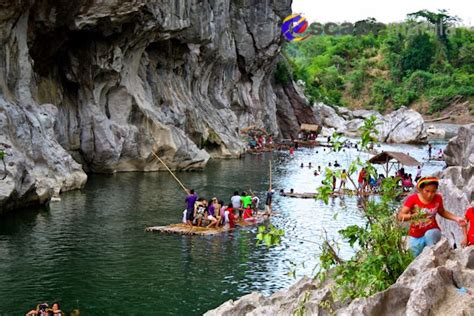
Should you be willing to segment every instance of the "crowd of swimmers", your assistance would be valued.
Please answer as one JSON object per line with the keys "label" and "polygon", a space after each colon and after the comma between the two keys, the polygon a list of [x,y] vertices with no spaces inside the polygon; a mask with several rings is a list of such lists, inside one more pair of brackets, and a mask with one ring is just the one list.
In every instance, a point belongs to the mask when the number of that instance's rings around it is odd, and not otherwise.
{"label": "crowd of swimmers", "polygon": [[[358,174],[357,183],[357,189],[358,193],[375,193],[380,192],[382,182],[386,177],[382,174],[378,174],[378,176],[374,177],[363,167]],[[415,187],[415,183],[421,178],[422,171],[421,166],[418,166],[416,175],[414,180],[412,174],[406,173],[404,168],[399,169],[392,178],[399,178],[398,184],[403,190],[405,192],[410,192]],[[335,174],[332,177],[332,187],[333,193],[337,188],[341,193],[346,187],[348,176],[346,169],[342,169],[340,176],[340,182],[338,187],[337,184],[337,178]],[[327,168],[341,168],[341,164],[336,160],[333,162],[328,162]],[[319,164],[314,171],[314,176],[318,176],[322,174],[322,169]],[[302,161],[300,168],[308,167],[310,169],[314,167],[310,161],[306,166]],[[284,191],[280,191],[280,193],[284,193]]]}
{"label": "crowd of swimmers", "polygon": [[[222,199],[215,197],[209,200],[198,196],[194,189],[189,189],[185,200],[186,208],[183,213],[183,222],[190,226],[204,226],[208,228],[215,228],[219,227],[234,228],[237,221],[242,220],[249,223],[256,223],[260,202],[260,198],[253,192],[242,192],[240,195],[238,191],[235,191],[229,202],[225,203]],[[265,209],[263,215],[267,217],[271,215],[272,211],[272,204],[273,190],[268,190],[266,194]]]}

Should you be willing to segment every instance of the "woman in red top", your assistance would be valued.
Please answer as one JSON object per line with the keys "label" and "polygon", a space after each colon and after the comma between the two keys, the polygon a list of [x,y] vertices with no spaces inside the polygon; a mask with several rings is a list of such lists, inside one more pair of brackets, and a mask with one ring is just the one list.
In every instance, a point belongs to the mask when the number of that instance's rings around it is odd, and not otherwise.
{"label": "woman in red top", "polygon": [[465,226],[465,222],[462,218],[451,213],[444,209],[443,202],[441,195],[436,193],[438,188],[439,180],[434,177],[426,177],[419,180],[417,184],[418,192],[408,197],[398,215],[399,221],[410,221],[409,238],[410,249],[415,256],[419,255],[426,246],[430,246],[435,244],[441,239],[441,232],[436,220],[436,214],[450,220],[456,221],[461,226]]}
{"label": "woman in red top", "polygon": [[464,238],[462,242],[462,246],[465,247],[470,245],[474,245],[474,202],[472,202],[471,207],[467,209],[465,214],[465,218],[468,223],[469,224],[464,227]]}

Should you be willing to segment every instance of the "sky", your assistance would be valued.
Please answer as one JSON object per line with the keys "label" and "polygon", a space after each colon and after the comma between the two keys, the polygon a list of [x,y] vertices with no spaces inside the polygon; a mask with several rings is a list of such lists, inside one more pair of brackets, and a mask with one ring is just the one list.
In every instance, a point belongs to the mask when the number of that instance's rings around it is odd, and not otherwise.
{"label": "sky", "polygon": [[447,9],[450,14],[456,15],[462,19],[461,25],[474,26],[474,0],[398,0],[394,1],[374,0],[359,0],[355,1],[347,0],[328,0],[324,1],[310,0],[293,0],[292,9],[293,13],[299,13],[306,17],[309,22],[318,22],[322,23],[333,22],[355,22],[369,17],[373,17],[380,22],[386,23],[403,21],[406,17],[407,13],[415,12],[424,9],[436,12],[440,9]]}

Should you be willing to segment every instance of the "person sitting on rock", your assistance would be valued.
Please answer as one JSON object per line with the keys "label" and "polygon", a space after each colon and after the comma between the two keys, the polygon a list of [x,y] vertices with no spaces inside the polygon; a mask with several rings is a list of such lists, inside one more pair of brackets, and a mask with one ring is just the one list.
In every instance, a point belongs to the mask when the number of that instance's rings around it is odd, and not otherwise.
{"label": "person sitting on rock", "polygon": [[410,221],[409,236],[409,247],[415,257],[421,253],[425,246],[431,246],[437,243],[441,237],[441,232],[436,220],[436,214],[453,221],[457,222],[459,226],[463,227],[467,224],[464,219],[451,213],[444,208],[442,196],[436,192],[440,183],[437,177],[425,177],[420,179],[417,185],[418,192],[409,196],[400,210],[397,217],[399,221]]}
{"label": "person sitting on rock", "polygon": [[340,167],[340,165],[337,160],[335,160],[334,167],[337,167],[335,168]]}
{"label": "person sitting on rock", "polygon": [[464,230],[464,237],[462,243],[461,242],[462,247],[465,247],[470,245],[474,245],[474,201],[471,202],[471,206],[467,209],[465,214],[465,218],[468,224],[464,227],[463,232]]}

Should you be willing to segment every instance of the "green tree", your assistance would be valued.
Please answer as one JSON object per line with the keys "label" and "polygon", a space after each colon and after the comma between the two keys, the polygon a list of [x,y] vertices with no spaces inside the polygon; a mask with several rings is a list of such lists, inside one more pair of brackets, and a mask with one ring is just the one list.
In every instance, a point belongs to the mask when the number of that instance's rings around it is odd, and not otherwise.
{"label": "green tree", "polygon": [[406,74],[418,70],[428,70],[433,60],[435,52],[435,46],[427,33],[423,33],[413,37],[409,42],[402,54],[401,61],[401,66],[403,74]]}

